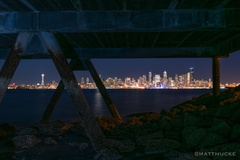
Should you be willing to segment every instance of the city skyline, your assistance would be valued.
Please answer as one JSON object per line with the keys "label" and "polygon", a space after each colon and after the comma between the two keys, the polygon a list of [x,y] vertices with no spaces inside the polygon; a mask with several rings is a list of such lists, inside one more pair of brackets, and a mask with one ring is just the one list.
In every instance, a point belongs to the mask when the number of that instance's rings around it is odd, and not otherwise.
{"label": "city skyline", "polygon": [[[167,70],[170,76],[176,73],[180,74],[184,73],[189,66],[193,66],[198,74],[196,75],[196,79],[207,79],[212,78],[212,62],[211,58],[171,58],[173,59],[164,58],[160,59],[156,58],[157,59],[94,59],[92,60],[95,67],[99,74],[104,78],[112,76],[116,76],[121,78],[130,76],[137,77],[142,74],[150,71],[154,73]],[[44,78],[48,84],[53,80],[60,82],[60,77],[52,61],[50,60],[22,60],[11,82],[11,83],[24,84],[32,84],[41,83],[39,73],[43,73],[48,76]],[[229,58],[221,58],[221,83],[236,83],[240,82],[240,75],[238,74],[240,66],[238,59],[240,59],[240,51],[230,54]],[[91,75],[86,71],[74,71],[75,74],[78,81],[80,81],[81,77],[87,77],[91,78]],[[0,66],[1,68],[4,62],[2,59],[0,62]]]}

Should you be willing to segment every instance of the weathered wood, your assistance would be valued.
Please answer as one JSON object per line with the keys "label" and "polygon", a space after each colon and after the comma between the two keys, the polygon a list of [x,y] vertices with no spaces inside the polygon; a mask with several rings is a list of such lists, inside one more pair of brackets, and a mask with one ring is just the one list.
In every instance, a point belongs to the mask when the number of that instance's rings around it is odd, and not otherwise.
{"label": "weathered wood", "polygon": [[215,57],[213,58],[212,59],[212,69],[213,85],[213,95],[215,96],[219,96],[220,92],[220,57]]}
{"label": "weathered wood", "polygon": [[87,66],[86,67],[89,71],[97,86],[102,96],[110,111],[113,117],[118,118],[121,123],[122,121],[122,119],[119,113],[118,112],[118,111],[112,101],[112,100],[107,91],[98,74],[95,68],[90,59],[85,59],[84,61],[83,59],[83,63]]}
{"label": "weathered wood", "polygon": [[20,33],[18,36],[14,46],[12,48],[6,59],[2,68],[0,72],[0,104],[4,96],[8,86],[16,70],[21,59],[21,56],[18,54],[23,52],[28,42],[29,36],[30,38],[30,33],[26,33]]}
{"label": "weathered wood", "polygon": [[50,102],[47,107],[46,110],[45,110],[40,122],[43,123],[48,123],[52,114],[53,111],[59,99],[64,91],[65,86],[64,85],[62,80],[61,80],[58,85],[58,86],[53,95],[50,101]]}
{"label": "weathered wood", "polygon": [[90,139],[95,150],[99,151],[108,148],[108,144],[104,134],[97,122],[92,111],[89,106],[80,87],[78,85],[77,81],[73,72],[68,64],[67,60],[64,55],[55,37],[52,33],[42,32],[42,35],[47,47],[49,52],[56,67],[66,88],[66,89],[69,93],[75,105],[82,122],[83,122],[86,133]]}

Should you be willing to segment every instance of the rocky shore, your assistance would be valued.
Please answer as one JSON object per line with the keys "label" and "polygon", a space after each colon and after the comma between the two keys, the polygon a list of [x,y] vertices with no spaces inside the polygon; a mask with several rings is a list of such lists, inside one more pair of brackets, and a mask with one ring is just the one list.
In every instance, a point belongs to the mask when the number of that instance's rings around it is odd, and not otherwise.
{"label": "rocky shore", "polygon": [[[111,147],[117,149],[124,159],[129,160],[133,159],[140,160],[208,160],[236,160],[240,159],[240,87],[236,87],[222,92],[219,97],[213,97],[211,93],[206,94],[199,97],[195,97],[190,101],[178,105],[174,107],[168,112],[163,110],[159,113],[141,113],[130,115],[125,118],[125,122],[120,124],[116,119],[104,117],[97,119],[108,139],[108,142]],[[101,159],[93,149],[89,140],[84,132],[82,122],[75,122],[67,124],[61,121],[56,121],[49,124],[33,124],[28,127],[20,129],[11,124],[0,124],[0,160],[56,160],[96,160]]]}

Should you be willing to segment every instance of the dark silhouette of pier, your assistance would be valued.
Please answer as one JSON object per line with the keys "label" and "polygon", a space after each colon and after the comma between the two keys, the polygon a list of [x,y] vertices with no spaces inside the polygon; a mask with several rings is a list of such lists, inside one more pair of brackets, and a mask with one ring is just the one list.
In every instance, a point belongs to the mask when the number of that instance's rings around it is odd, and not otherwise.
{"label": "dark silhouette of pier", "polygon": [[[81,90],[73,73],[73,70],[88,70],[91,74],[113,116],[122,121],[121,117],[118,112],[100,79],[91,61],[92,58],[184,58],[188,57],[195,58],[212,58],[213,84],[213,95],[217,97],[220,92],[220,58],[226,57],[233,52],[239,50],[240,46],[240,1],[234,0],[221,0],[217,1],[203,0],[117,0],[43,0],[39,1],[31,0],[15,0],[7,1],[1,0],[0,5],[0,59],[6,59],[0,73],[0,103],[3,98],[8,86],[21,59],[52,59],[62,79],[53,97],[42,118],[41,122],[47,123],[49,120],[54,107],[65,87],[72,99],[85,126],[86,131],[94,146],[97,151],[101,150],[108,147],[105,137],[96,121],[94,116]],[[69,65],[67,59],[73,59]]]}

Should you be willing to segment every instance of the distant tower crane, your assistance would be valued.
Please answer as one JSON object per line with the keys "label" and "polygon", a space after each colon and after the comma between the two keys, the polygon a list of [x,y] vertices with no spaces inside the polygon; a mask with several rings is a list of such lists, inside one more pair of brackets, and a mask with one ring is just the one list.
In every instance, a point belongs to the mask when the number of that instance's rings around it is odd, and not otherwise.
{"label": "distant tower crane", "polygon": [[44,85],[44,76],[46,75],[42,74],[41,73],[42,80],[41,85]]}

